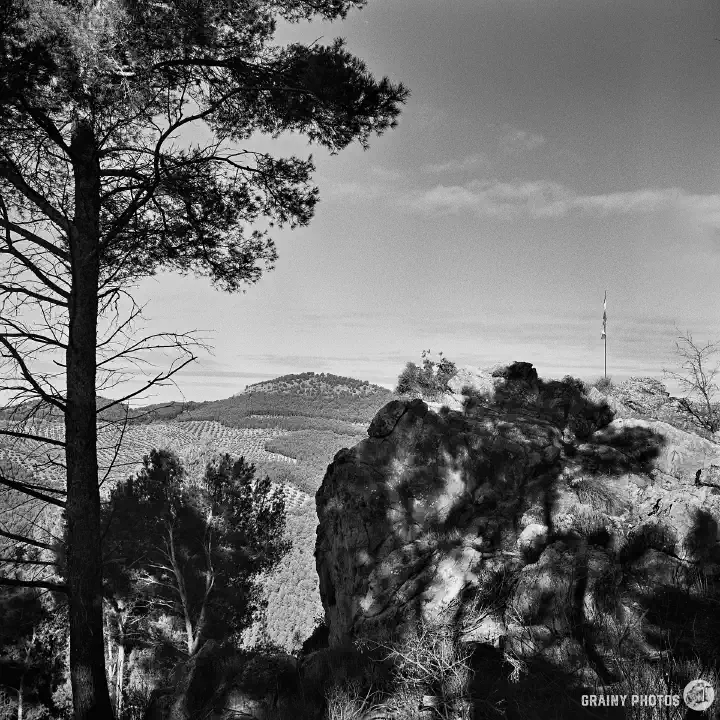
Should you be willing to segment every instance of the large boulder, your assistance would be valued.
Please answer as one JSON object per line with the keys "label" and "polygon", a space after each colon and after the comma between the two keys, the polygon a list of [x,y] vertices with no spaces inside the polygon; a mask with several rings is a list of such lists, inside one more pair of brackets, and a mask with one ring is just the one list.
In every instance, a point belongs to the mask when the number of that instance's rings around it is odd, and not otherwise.
{"label": "large boulder", "polygon": [[479,368],[467,365],[459,367],[447,384],[447,391],[439,399],[431,401],[423,397],[431,409],[438,410],[443,407],[453,410],[462,410],[466,399],[470,396],[476,401],[492,403],[502,398],[519,398],[536,397],[538,386],[537,372],[531,363],[515,361],[509,365],[496,364],[485,368]]}
{"label": "large boulder", "polygon": [[615,417],[664,421],[679,429],[698,434],[711,440],[718,441],[717,437],[713,438],[712,434],[701,429],[684,408],[679,399],[670,395],[665,385],[660,381],[651,377],[633,377],[602,392],[594,388],[590,396],[597,400],[601,396],[611,408]]}
{"label": "large boulder", "polygon": [[[457,410],[430,408],[421,400],[391,402],[376,414],[365,440],[336,454],[315,497],[319,521],[315,554],[330,648],[346,646],[356,639],[391,632],[401,635],[420,618],[433,625],[452,624],[461,628],[463,641],[510,647],[516,656],[539,657],[546,662],[581,662],[605,681],[608,677],[593,649],[594,636],[587,628],[608,618],[633,618],[634,628],[645,617],[634,610],[640,589],[665,588],[669,578],[687,583],[701,568],[712,575],[720,566],[719,548],[720,492],[710,481],[713,466],[720,466],[720,447],[698,436],[657,420],[616,418],[603,398],[570,381],[541,381],[527,364],[515,363],[512,370],[495,376],[503,381]],[[648,649],[640,631],[637,647]],[[696,481],[698,468],[705,483]],[[467,384],[469,373],[457,380]]]}
{"label": "large boulder", "polygon": [[667,405],[671,404],[672,400],[664,384],[660,381],[651,377],[632,377],[618,385],[611,388],[608,393],[614,402],[622,407],[623,416],[644,416],[657,419],[664,411]]}
{"label": "large boulder", "polygon": [[430,409],[439,410],[444,407],[456,411],[461,411],[468,396],[491,402],[495,400],[496,389],[505,385],[506,378],[492,374],[498,369],[496,366],[488,368],[479,368],[467,365],[459,367],[447,384],[447,391],[436,400],[425,399]]}
{"label": "large boulder", "polygon": [[499,383],[497,377],[493,377],[491,370],[486,370],[469,366],[459,367],[456,373],[448,382],[448,390],[454,394],[461,395],[468,390],[476,394],[485,396],[490,400],[494,399],[495,389]]}
{"label": "large boulder", "polygon": [[[351,640],[360,627],[392,623],[419,610],[430,618],[442,613],[465,591],[485,553],[516,552],[517,534],[506,519],[520,514],[521,486],[542,484],[542,475],[560,458],[560,432],[550,422],[536,418],[517,417],[509,423],[502,412],[487,408],[482,417],[468,417],[454,412],[444,417],[428,410],[426,403],[416,400],[404,404],[402,411],[392,402],[379,411],[368,432],[370,436],[352,449],[338,452],[316,495],[319,523],[316,554],[321,596],[325,609],[331,647]],[[468,544],[455,541],[464,536]]]}

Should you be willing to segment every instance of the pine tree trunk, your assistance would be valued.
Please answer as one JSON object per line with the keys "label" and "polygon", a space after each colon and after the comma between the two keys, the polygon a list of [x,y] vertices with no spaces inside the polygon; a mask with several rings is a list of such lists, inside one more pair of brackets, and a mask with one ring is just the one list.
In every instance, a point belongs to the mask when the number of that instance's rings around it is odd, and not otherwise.
{"label": "pine tree trunk", "polygon": [[75,720],[107,720],[113,717],[106,674],[103,629],[101,531],[100,526],[100,498],[98,482],[96,411],[96,359],[99,270],[99,237],[100,173],[94,133],[89,121],[77,120],[73,129],[71,148],[75,181],[75,218],[69,240],[72,270],[72,284],[69,305],[68,349],[66,354],[67,392],[67,408],[65,416],[67,480],[67,579],[69,598],[70,640],[70,668]]}

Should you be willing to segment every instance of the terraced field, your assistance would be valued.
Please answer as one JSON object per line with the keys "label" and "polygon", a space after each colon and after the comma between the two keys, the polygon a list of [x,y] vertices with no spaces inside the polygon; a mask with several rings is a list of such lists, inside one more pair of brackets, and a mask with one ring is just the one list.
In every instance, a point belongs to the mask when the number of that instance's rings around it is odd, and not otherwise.
{"label": "terraced field", "polygon": [[[264,450],[267,440],[286,434],[283,430],[259,428],[246,429],[226,427],[219,422],[205,420],[177,423],[154,423],[147,425],[129,425],[123,430],[121,426],[104,424],[98,428],[98,458],[102,487],[109,488],[117,482],[140,469],[143,457],[154,448],[167,448],[176,452],[183,461],[192,481],[201,475],[207,462],[215,455],[222,453],[245,457],[247,461],[254,463],[266,462],[296,464],[296,460],[281,454]],[[0,459],[28,469],[38,481],[55,486],[63,482],[63,454],[61,449],[40,442],[4,436],[0,438]],[[55,439],[64,439],[64,426],[60,423],[42,423],[35,426],[24,428],[26,432]],[[301,505],[308,496],[293,486],[286,485],[288,506],[292,507]]]}

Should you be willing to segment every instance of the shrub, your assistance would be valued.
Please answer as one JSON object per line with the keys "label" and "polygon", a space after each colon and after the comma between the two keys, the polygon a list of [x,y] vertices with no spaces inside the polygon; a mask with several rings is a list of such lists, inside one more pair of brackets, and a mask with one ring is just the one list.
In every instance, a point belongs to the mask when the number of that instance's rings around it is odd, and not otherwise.
{"label": "shrub", "polygon": [[[437,699],[439,705],[434,709],[438,717],[447,720],[458,717],[458,710],[464,707],[464,701],[468,698],[473,671],[470,662],[472,651],[460,643],[451,627],[435,626],[421,621],[396,642],[366,641],[369,645],[387,652],[385,660],[392,662],[395,685],[393,695],[401,694],[415,696],[431,695]],[[393,696],[384,703],[389,706],[393,706]]]}
{"label": "shrub", "polygon": [[587,476],[573,486],[576,493],[581,503],[589,505],[595,511],[603,513],[617,513],[624,511],[624,505],[617,493],[609,482],[607,476],[597,476],[599,477]]}
{"label": "shrub", "polygon": [[408,362],[405,368],[398,377],[398,382],[395,391],[397,395],[410,395],[416,392],[420,384],[419,375],[420,377],[420,368],[412,362]]}
{"label": "shrub", "polygon": [[613,379],[609,376],[605,377],[601,377],[591,383],[590,387],[593,387],[603,393],[609,392],[615,385],[612,380]]}
{"label": "shrub", "polygon": [[458,370],[455,363],[444,357],[439,353],[441,359],[437,362],[430,359],[430,350],[424,351],[422,353],[422,367],[409,361],[399,376],[395,392],[399,395],[421,397],[432,400],[436,400],[448,390],[448,383]]}

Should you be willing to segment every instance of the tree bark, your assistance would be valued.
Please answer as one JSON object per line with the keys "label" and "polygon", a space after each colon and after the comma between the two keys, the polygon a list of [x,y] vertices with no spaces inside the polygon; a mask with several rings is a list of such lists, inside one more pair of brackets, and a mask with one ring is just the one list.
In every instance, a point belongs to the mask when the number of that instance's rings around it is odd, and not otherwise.
{"label": "tree bark", "polygon": [[173,526],[168,526],[168,536],[171,562],[176,581],[177,590],[180,597],[185,621],[186,639],[188,650],[188,654],[191,658],[194,653],[194,634],[189,601],[181,568],[177,559],[175,548]]}
{"label": "tree bark", "polygon": [[66,355],[67,398],[65,419],[67,479],[67,579],[69,599],[70,647],[70,668],[75,720],[106,720],[113,717],[106,674],[103,628],[101,534],[98,477],[96,413],[96,359],[99,268],[100,168],[93,128],[88,120],[77,119],[73,128],[71,150],[75,183],[75,217],[69,236],[72,275],[69,305],[68,345]]}
{"label": "tree bark", "polygon": [[205,588],[203,599],[195,630],[195,635],[190,652],[191,656],[198,652],[202,644],[205,629],[207,614],[207,608],[210,595],[214,586],[215,578],[212,566],[212,537],[209,530],[212,519],[212,511],[206,519],[206,533],[207,541],[204,548],[206,557]]}
{"label": "tree bark", "polygon": [[123,684],[124,676],[125,654],[124,638],[121,637],[118,644],[118,649],[115,682],[115,691],[116,717],[119,718],[122,716],[123,704]]}
{"label": "tree bark", "polygon": [[24,716],[24,683],[25,671],[22,673],[17,691],[17,720],[23,720]]}

